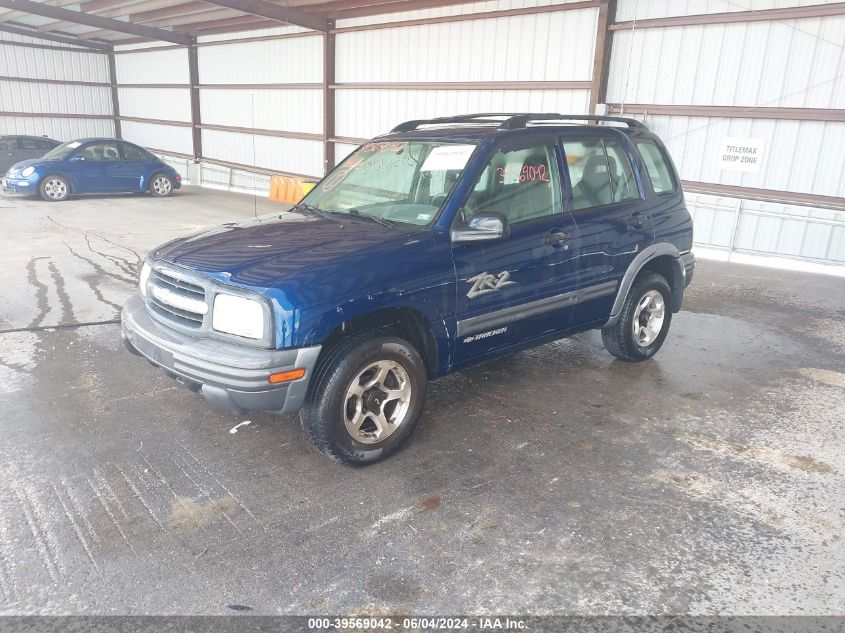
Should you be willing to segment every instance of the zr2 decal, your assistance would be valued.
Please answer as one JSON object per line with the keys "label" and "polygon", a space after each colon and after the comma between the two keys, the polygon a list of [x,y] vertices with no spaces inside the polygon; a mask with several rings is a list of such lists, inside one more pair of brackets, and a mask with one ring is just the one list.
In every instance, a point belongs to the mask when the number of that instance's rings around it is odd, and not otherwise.
{"label": "zr2 decal", "polygon": [[482,295],[497,291],[506,286],[513,285],[518,283],[510,280],[510,274],[507,270],[495,275],[484,272],[467,280],[467,283],[473,284],[467,294],[468,298],[472,299]]}

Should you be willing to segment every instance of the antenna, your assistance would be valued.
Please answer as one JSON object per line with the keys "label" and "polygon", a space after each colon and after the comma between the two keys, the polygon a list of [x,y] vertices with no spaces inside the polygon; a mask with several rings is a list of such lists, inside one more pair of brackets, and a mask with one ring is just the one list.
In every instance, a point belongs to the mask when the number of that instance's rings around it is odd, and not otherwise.
{"label": "antenna", "polygon": [[620,116],[624,116],[624,109],[628,91],[631,66],[636,24],[638,13],[638,8],[639,0],[635,0],[633,19],[631,25],[631,34],[625,78],[625,86],[622,97],[620,106]]}
{"label": "antenna", "polygon": [[[256,185],[257,173],[256,156],[255,133],[251,133],[252,159],[253,173],[252,171],[253,189],[254,217],[258,219],[257,208],[257,194]],[[254,90],[250,92],[251,102],[251,126],[253,130],[255,129],[255,119]]]}

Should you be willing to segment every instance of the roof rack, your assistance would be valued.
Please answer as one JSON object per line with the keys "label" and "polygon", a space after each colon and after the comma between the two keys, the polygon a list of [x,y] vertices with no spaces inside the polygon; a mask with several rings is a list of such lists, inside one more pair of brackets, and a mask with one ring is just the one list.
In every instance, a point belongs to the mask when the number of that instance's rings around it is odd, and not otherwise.
{"label": "roof rack", "polygon": [[402,123],[391,130],[393,132],[403,132],[415,130],[422,125],[458,124],[462,123],[477,124],[495,124],[498,129],[507,130],[519,129],[527,127],[528,123],[538,121],[587,121],[625,123],[629,128],[638,129],[648,129],[643,123],[637,120],[623,117],[591,115],[566,115],[554,113],[478,113],[458,116],[413,120]]}

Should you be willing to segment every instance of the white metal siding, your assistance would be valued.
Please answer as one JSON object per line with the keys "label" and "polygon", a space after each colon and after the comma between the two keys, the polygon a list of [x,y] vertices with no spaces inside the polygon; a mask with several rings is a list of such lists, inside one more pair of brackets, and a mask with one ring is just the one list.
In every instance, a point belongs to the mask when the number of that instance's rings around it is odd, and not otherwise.
{"label": "white metal siding", "polygon": [[109,88],[104,87],[5,81],[0,79],[0,111],[69,114],[111,114],[111,97]]}
{"label": "white metal siding", "polygon": [[701,194],[686,194],[687,204],[694,221],[694,243],[733,252],[742,252],[751,254],[789,257],[828,263],[845,263],[845,212],[732,198]]}
{"label": "white metal siding", "polygon": [[534,91],[498,90],[466,90],[454,91],[432,90],[386,90],[347,89],[336,91],[336,135],[358,138],[367,138],[386,133],[397,124],[407,120],[474,112],[550,111],[587,113],[589,104],[589,90],[538,90]]}
{"label": "white metal siding", "polygon": [[598,12],[595,8],[560,12],[372,30],[337,34],[337,82],[461,81],[590,81]]}
{"label": "white metal siding", "polygon": [[186,88],[119,88],[118,95],[121,115],[132,117],[191,122],[190,90]]}
{"label": "white metal siding", "polygon": [[[832,196],[845,197],[845,123],[714,118],[675,116],[648,116],[648,126],[663,139],[684,180]],[[766,139],[760,173],[746,173],[720,170],[718,162],[721,137],[748,137]]]}
{"label": "white metal siding", "polygon": [[182,48],[175,49],[157,50],[115,55],[115,61],[118,83],[127,84],[189,84],[189,79],[187,49]]}
{"label": "white metal siding", "polygon": [[113,123],[111,119],[75,119],[56,117],[14,117],[0,116],[0,129],[5,134],[17,134],[44,135],[57,140],[65,141],[79,138],[94,137],[110,137],[114,135]]}
{"label": "white metal siding", "polygon": [[62,51],[5,45],[0,40],[0,75],[17,77],[47,79],[57,79],[78,81],[109,82],[108,63],[105,55],[91,52]]}
{"label": "white metal siding", "polygon": [[[46,135],[59,140],[67,140],[91,136],[113,136],[113,122],[109,119],[64,118],[61,114],[78,114],[112,116],[112,109],[109,88],[96,86],[0,81],[0,111],[24,113],[55,113],[57,117],[38,117],[30,116],[0,117],[0,132],[7,133]],[[0,32],[0,75],[32,79],[99,82],[108,82],[108,63],[105,55],[88,51],[59,50],[13,46],[2,42],[46,43],[42,40]]]}
{"label": "white metal siding", "polygon": [[257,90],[235,89],[203,89],[200,91],[202,123],[272,130],[281,130],[312,133],[322,133],[322,89],[277,89]]}
{"label": "white metal siding", "polygon": [[322,83],[322,36],[309,36],[277,40],[270,40],[213,46],[203,46],[198,49],[199,82],[203,84],[298,83]]}
{"label": "white metal siding", "polygon": [[782,22],[775,21],[696,26],[688,26],[617,31],[614,35],[607,100],[612,103],[751,106],[828,108],[845,108],[845,16]]}
{"label": "white metal siding", "polygon": [[152,148],[193,155],[191,127],[180,127],[128,121],[121,121],[123,138],[142,146]]}
{"label": "white metal siding", "polygon": [[[337,34],[337,83],[385,82],[572,81],[591,81],[598,9],[586,9],[370,30]],[[365,138],[388,132],[394,125],[409,119],[488,111],[552,111],[587,113],[589,104],[589,90],[452,90],[342,88],[336,91],[336,131],[339,136]],[[545,1],[502,1],[470,4],[408,12],[373,18],[342,21],[340,26],[499,10],[551,4]]]}
{"label": "white metal siding", "polygon": [[617,8],[617,21],[627,21],[635,18],[640,19],[681,16],[685,15],[733,12],[753,10],[757,11],[766,9],[813,5],[832,4],[841,0],[685,0],[619,0]]}
{"label": "white metal siding", "polygon": [[209,158],[287,172],[313,176],[322,175],[322,142],[210,130],[202,130],[203,155]]}

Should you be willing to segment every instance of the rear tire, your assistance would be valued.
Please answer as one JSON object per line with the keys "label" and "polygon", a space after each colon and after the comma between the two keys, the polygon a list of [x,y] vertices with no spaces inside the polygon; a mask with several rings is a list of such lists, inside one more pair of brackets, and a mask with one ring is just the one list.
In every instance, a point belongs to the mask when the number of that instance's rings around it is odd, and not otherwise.
{"label": "rear tire", "polygon": [[169,197],[173,191],[173,180],[165,174],[161,173],[155,173],[150,180],[149,193],[154,197]]}
{"label": "rear tire", "polygon": [[650,358],[660,349],[668,333],[672,316],[671,307],[671,289],[665,278],[657,273],[645,272],[638,277],[629,292],[616,323],[601,330],[603,342],[606,348],[613,356],[628,362],[641,362]]}
{"label": "rear tire", "polygon": [[300,412],[301,424],[307,436],[322,453],[335,460],[350,466],[363,466],[385,459],[399,449],[412,433],[422,412],[427,384],[427,375],[424,362],[414,347],[403,339],[390,336],[379,336],[369,333],[343,339],[326,351],[311,382],[305,404]]}
{"label": "rear tire", "polygon": [[39,194],[45,201],[54,202],[58,202],[66,200],[70,194],[70,185],[66,179],[57,175],[48,175],[42,179],[39,189]]}

